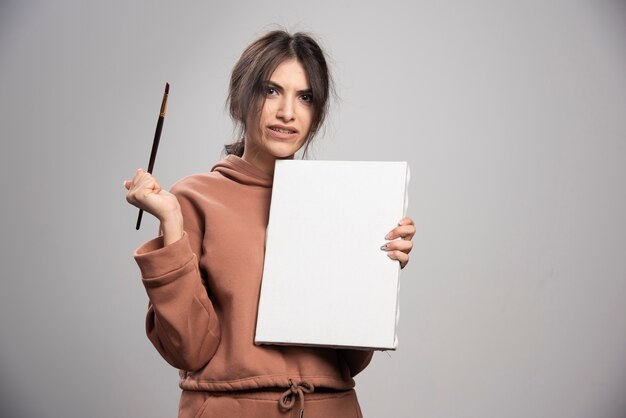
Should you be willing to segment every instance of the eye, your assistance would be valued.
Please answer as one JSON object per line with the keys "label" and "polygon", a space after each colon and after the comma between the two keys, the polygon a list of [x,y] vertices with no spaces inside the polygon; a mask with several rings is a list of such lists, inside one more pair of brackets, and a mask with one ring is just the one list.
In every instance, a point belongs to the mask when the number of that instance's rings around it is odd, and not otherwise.
{"label": "eye", "polygon": [[312,102],[313,98],[314,97],[310,94],[304,94],[300,96],[302,101],[307,102],[307,103]]}
{"label": "eye", "polygon": [[266,90],[266,94],[269,95],[274,95],[278,93],[276,89],[273,87],[267,87]]}

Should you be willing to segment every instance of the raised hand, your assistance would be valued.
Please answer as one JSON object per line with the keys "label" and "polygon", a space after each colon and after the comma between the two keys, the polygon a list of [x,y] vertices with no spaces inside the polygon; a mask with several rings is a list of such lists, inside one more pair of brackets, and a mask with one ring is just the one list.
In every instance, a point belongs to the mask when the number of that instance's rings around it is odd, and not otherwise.
{"label": "raised hand", "polygon": [[182,235],[183,225],[181,208],[177,198],[173,194],[162,188],[154,176],[140,168],[136,172],[132,180],[124,180],[124,186],[128,191],[125,199],[131,204],[151,214],[160,220],[165,242],[163,243],[166,245],[179,239]]}

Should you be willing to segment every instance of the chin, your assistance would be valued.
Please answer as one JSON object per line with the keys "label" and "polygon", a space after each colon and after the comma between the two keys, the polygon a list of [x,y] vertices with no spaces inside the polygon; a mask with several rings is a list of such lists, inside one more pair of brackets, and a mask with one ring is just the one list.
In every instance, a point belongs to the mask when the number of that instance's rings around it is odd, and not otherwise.
{"label": "chin", "polygon": [[285,144],[273,144],[270,146],[268,148],[269,153],[278,159],[282,159],[293,158],[294,154],[303,146],[294,146],[293,144],[289,144],[283,143]]}

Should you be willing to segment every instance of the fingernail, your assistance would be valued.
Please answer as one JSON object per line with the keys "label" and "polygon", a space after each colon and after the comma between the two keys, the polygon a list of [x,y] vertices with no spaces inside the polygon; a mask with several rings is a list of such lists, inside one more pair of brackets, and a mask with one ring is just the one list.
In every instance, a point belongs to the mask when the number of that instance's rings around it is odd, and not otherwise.
{"label": "fingernail", "polygon": [[387,255],[388,257],[393,259],[394,257],[393,258],[393,254],[392,252],[388,252]]}
{"label": "fingernail", "polygon": [[388,248],[388,244],[385,244],[381,246],[380,249],[382,250],[386,250]]}
{"label": "fingernail", "polygon": [[384,239],[391,239],[391,232],[387,234]]}

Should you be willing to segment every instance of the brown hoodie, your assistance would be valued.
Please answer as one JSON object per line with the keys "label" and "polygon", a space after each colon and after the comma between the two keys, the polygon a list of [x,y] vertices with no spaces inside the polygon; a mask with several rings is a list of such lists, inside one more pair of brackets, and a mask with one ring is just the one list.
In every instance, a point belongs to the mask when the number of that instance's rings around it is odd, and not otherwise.
{"label": "brown hoodie", "polygon": [[[258,300],[264,260],[266,227],[268,220],[273,178],[255,166],[234,155],[229,155],[213,167],[211,172],[188,176],[177,182],[170,190],[180,201],[184,222],[184,234],[180,240],[164,247],[162,237],[157,237],[140,246],[134,254],[149,298],[146,326],[149,339],[166,361],[180,370],[180,387],[185,390],[225,391],[275,387],[289,388],[290,382],[303,380],[315,386],[342,390],[354,387],[353,377],[368,365],[373,354],[369,351],[310,347],[254,345],[254,337]],[[315,312],[294,312],[294,315],[315,315]]]}

